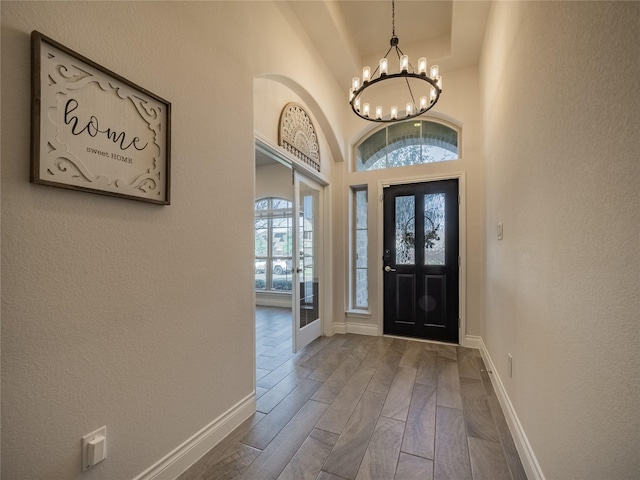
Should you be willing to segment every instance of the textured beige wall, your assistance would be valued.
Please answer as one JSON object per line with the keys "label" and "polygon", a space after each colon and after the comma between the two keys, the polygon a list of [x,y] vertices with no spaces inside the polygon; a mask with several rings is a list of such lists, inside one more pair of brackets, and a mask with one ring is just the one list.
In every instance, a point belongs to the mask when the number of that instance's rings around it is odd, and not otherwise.
{"label": "textured beige wall", "polygon": [[268,197],[277,197],[287,199],[293,202],[293,195],[292,172],[290,168],[278,163],[277,163],[256,168],[255,195],[256,200]]}
{"label": "textured beige wall", "polygon": [[[494,7],[486,39],[481,72],[484,106],[484,156],[486,163],[486,278],[485,325],[482,335],[546,479],[638,479],[640,468],[638,449],[640,441],[638,376],[640,344],[640,190],[638,183],[640,148],[638,133],[640,126],[640,2],[498,2]],[[496,223],[504,221],[504,241],[496,240]],[[513,354],[513,377],[507,376],[507,353]]]}
{"label": "textured beige wall", "polygon": [[[271,73],[295,80],[312,100],[330,109],[345,97],[332,82],[330,88],[280,5],[263,2],[48,2],[2,2],[2,477],[9,479],[67,479],[80,477],[80,437],[105,424],[108,428],[108,460],[86,473],[82,478],[125,479],[138,475],[253,391],[253,241],[254,175],[253,78]],[[172,205],[167,207],[29,184],[30,31],[35,29],[172,102]],[[340,122],[331,112],[321,115],[337,126]]]}

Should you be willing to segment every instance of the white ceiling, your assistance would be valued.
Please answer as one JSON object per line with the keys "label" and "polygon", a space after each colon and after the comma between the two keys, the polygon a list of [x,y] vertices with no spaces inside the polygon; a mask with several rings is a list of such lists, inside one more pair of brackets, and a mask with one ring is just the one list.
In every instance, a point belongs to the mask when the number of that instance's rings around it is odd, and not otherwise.
{"label": "white ceiling", "polygon": [[[390,1],[343,1],[337,3],[338,8],[351,31],[355,46],[361,57],[372,55],[381,55],[383,47],[387,46],[392,33],[392,6]],[[395,33],[404,45],[445,34],[449,34],[451,30],[452,6],[452,1],[420,1],[402,2],[398,0],[395,10]]]}
{"label": "white ceiling", "polygon": [[[387,51],[392,32],[392,8],[390,0],[306,0],[291,0],[287,3],[297,19],[340,84],[347,89],[353,76],[360,76],[362,67],[369,64],[374,70],[378,61]],[[478,64],[491,2],[476,0],[445,0],[439,1],[395,0],[395,31],[401,50],[409,56],[412,63],[422,56],[426,56],[430,65],[437,62],[444,77],[450,71]]]}

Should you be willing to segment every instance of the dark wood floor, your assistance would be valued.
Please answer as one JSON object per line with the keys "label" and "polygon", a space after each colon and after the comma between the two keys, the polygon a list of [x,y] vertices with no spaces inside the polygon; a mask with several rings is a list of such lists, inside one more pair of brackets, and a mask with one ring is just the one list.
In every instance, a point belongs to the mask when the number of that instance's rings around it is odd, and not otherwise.
{"label": "dark wood floor", "polygon": [[256,317],[257,367],[257,413],[243,424],[181,476],[178,480],[266,479],[313,480],[367,479],[384,480],[440,479],[463,480],[520,480],[527,479],[502,412],[478,351],[467,348],[382,337],[371,337],[350,334],[319,338],[294,356],[291,352],[291,312],[283,309],[259,306]]}

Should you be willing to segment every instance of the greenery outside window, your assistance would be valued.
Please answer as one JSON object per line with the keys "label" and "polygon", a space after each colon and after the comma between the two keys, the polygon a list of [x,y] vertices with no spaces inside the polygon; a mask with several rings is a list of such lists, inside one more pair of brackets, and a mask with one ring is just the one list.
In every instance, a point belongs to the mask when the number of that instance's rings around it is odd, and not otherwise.
{"label": "greenery outside window", "polygon": [[292,239],[293,232],[292,203],[286,199],[271,197],[255,201],[255,291],[269,291],[292,292]]}
{"label": "greenery outside window", "polygon": [[394,123],[370,135],[356,147],[356,171],[365,171],[455,160],[459,159],[459,153],[458,149],[459,137],[458,131],[446,125],[430,121],[411,121]]}

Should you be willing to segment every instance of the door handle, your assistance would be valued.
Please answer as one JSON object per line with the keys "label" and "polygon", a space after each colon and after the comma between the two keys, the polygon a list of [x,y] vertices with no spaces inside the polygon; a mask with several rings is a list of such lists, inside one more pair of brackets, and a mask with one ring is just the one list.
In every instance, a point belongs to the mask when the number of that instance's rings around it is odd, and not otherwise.
{"label": "door handle", "polygon": [[387,272],[394,272],[397,270],[393,268],[389,267],[391,266],[388,266],[388,265],[384,267],[384,271]]}

